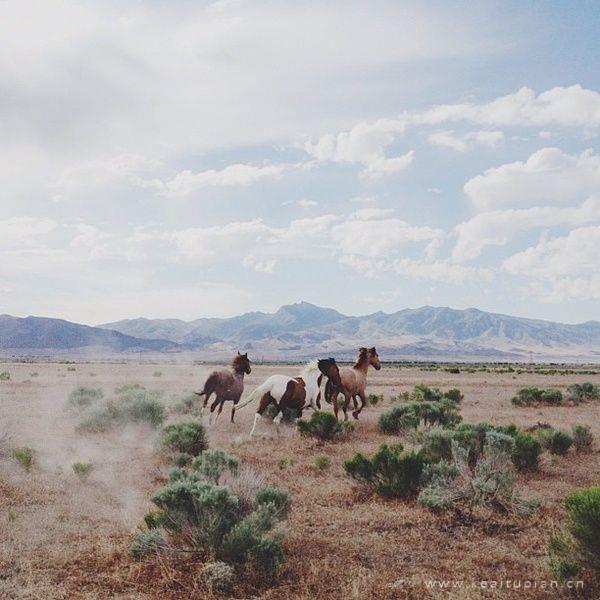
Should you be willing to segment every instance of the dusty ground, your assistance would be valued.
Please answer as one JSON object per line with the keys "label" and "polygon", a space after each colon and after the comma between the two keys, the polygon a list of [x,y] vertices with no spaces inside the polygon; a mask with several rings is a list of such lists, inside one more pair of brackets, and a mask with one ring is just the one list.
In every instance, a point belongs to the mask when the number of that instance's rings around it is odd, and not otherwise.
{"label": "dusty ground", "polygon": [[[543,495],[544,507],[536,517],[526,520],[494,518],[469,526],[458,524],[449,516],[437,516],[415,504],[363,496],[342,473],[342,462],[358,450],[373,452],[381,442],[393,439],[377,432],[376,418],[390,403],[388,398],[419,383],[445,388],[458,386],[466,396],[460,409],[465,420],[530,425],[543,420],[558,428],[588,423],[600,441],[600,404],[589,403],[574,407],[514,408],[509,400],[517,389],[526,385],[564,388],[573,382],[600,381],[600,376],[427,372],[414,368],[387,367],[369,374],[369,392],[384,392],[385,404],[366,408],[351,440],[320,446],[289,431],[279,439],[250,440],[248,434],[253,416],[252,406],[238,412],[235,425],[228,424],[228,409],[211,435],[211,446],[225,449],[262,472],[270,483],[291,489],[294,505],[288,525],[287,560],[274,587],[260,592],[240,585],[235,596],[275,599],[496,598],[555,598],[559,592],[541,588],[552,577],[547,567],[546,547],[550,524],[562,517],[561,499],[572,489],[600,483],[599,453],[544,460],[542,472],[521,479],[522,488]],[[12,432],[11,446],[30,445],[36,450],[36,464],[29,474],[9,459],[0,457],[0,598],[203,598],[207,595],[194,586],[190,570],[173,570],[170,564],[137,565],[127,555],[129,535],[148,507],[147,499],[158,486],[164,466],[156,454],[156,432],[139,426],[100,435],[76,435],[74,419],[62,409],[69,393],[76,385],[102,387],[107,394],[123,383],[140,383],[163,392],[167,406],[176,395],[199,388],[208,368],[184,364],[1,364],[11,375],[11,381],[0,381],[0,426]],[[247,392],[272,372],[296,373],[298,366],[255,366],[245,385]],[[70,466],[77,460],[90,460],[97,466],[88,481],[82,483],[73,474]],[[333,464],[322,473],[314,465],[314,456],[321,451],[329,455]],[[576,593],[577,597],[600,598],[600,587],[593,583]],[[538,588],[510,589],[508,580]],[[442,580],[451,580],[450,589],[439,589]],[[488,590],[481,590],[481,580],[488,581]]]}

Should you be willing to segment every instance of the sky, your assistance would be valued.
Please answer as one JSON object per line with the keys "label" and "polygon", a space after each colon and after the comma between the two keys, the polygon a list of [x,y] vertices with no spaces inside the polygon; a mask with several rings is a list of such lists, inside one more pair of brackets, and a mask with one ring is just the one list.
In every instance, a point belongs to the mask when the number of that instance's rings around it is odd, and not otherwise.
{"label": "sky", "polygon": [[112,1],[6,0],[0,3],[0,272],[0,313],[57,317],[92,325],[136,316],[191,319],[209,316],[230,316],[253,310],[272,311],[282,305],[303,300],[355,315],[429,305],[483,310],[573,323],[600,318],[600,12],[596,1],[494,2],[276,1]]}

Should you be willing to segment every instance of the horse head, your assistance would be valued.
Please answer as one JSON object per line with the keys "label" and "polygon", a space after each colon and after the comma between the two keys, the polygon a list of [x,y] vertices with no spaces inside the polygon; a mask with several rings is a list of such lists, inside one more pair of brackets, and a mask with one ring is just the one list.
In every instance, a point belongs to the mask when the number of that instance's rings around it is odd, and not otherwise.
{"label": "horse head", "polygon": [[341,385],[341,380],[338,366],[334,358],[330,357],[326,359],[318,359],[318,368],[334,385],[339,386]]}
{"label": "horse head", "polygon": [[371,348],[367,350],[367,355],[369,362],[369,364],[375,368],[375,370],[379,370],[381,369],[381,365],[380,360],[375,347]]}
{"label": "horse head", "polygon": [[249,359],[247,353],[241,354],[238,350],[237,356],[235,356],[232,362],[232,366],[235,372],[242,373],[251,374],[251,364]]}

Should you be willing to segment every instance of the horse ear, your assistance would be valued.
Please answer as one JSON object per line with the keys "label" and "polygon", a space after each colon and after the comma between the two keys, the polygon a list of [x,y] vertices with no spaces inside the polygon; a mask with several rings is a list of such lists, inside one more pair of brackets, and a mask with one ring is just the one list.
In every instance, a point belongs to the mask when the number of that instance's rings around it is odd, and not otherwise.
{"label": "horse ear", "polygon": [[240,356],[240,352],[238,351],[237,350],[237,355]]}
{"label": "horse ear", "polygon": [[374,347],[373,346],[370,350],[371,353],[373,354],[377,354],[376,348]]}
{"label": "horse ear", "polygon": [[247,352],[243,355],[246,359],[248,357],[248,353]]}

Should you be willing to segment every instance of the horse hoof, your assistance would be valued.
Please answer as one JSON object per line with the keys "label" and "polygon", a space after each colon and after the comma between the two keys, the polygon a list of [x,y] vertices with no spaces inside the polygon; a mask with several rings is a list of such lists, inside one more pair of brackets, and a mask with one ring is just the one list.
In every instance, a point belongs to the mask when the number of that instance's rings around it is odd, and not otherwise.
{"label": "horse hoof", "polygon": [[358,418],[359,412],[357,411],[353,411],[352,414],[355,419],[358,420]]}

